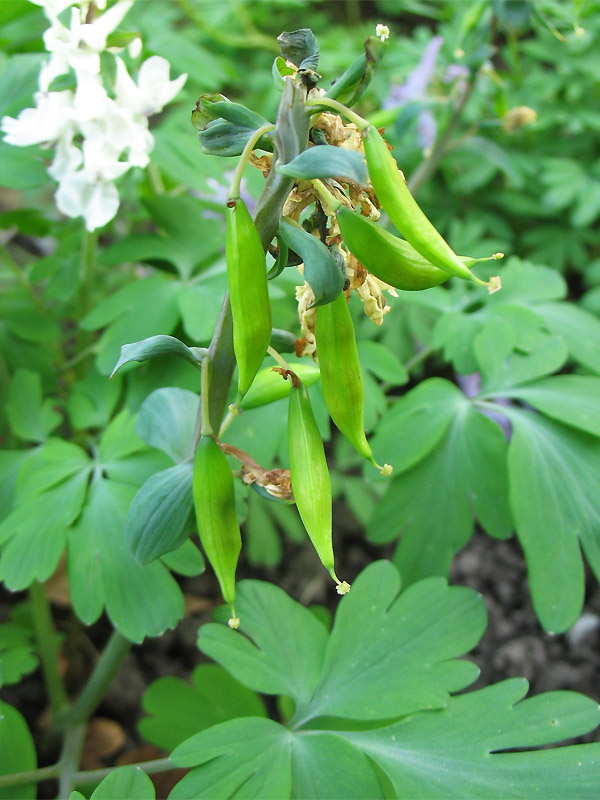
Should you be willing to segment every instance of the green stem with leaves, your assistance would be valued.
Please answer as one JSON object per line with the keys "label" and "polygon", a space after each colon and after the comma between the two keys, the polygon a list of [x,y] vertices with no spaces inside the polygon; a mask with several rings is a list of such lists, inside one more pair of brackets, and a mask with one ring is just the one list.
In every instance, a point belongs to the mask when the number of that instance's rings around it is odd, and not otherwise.
{"label": "green stem with leaves", "polygon": [[97,260],[97,247],[98,235],[96,231],[90,232],[84,229],[82,244],[80,278],[81,283],[80,290],[80,310],[82,317],[90,310],[91,306],[95,277]]}

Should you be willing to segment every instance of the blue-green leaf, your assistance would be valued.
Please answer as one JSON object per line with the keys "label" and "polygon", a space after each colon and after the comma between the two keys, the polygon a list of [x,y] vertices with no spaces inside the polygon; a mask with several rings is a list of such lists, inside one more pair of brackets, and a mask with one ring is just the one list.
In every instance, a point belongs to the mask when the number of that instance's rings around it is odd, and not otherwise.
{"label": "blue-green leaf", "polygon": [[302,152],[286,165],[277,164],[276,171],[288,177],[304,180],[320,178],[336,178],[343,181],[348,180],[361,186],[365,186],[368,181],[368,173],[364,159],[360,153],[338,147],[327,145],[316,145]]}
{"label": "blue-green leaf", "polygon": [[318,239],[310,234],[295,222],[282,218],[280,222],[279,232],[289,248],[300,255],[304,263],[304,278],[310,285],[315,297],[314,307],[332,302],[342,290],[344,285],[344,277],[328,248]]}

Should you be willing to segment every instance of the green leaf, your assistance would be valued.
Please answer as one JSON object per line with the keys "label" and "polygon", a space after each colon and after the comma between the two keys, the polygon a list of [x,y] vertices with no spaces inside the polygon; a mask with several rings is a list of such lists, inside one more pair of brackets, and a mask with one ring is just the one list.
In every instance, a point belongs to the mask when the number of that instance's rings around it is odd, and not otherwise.
{"label": "green leaf", "polygon": [[410,378],[403,364],[393,352],[383,344],[376,341],[363,339],[358,342],[358,351],[362,369],[372,372],[376,377],[392,386],[400,386],[406,384]]}
{"label": "green leaf", "polygon": [[401,539],[394,560],[407,584],[427,575],[447,575],[453,555],[471,538],[474,528],[474,515],[489,533],[500,538],[508,537],[513,530],[507,498],[508,486],[506,462],[507,444],[500,427],[464,402],[462,407],[455,407],[455,415],[444,435],[427,457],[408,470],[392,478],[386,493],[376,506],[367,529],[369,538],[376,542],[388,541],[401,534]]}
{"label": "green leaf", "polygon": [[162,388],[154,391],[144,402],[140,410],[135,426],[137,433],[146,443],[163,451],[177,463],[183,462],[191,456],[195,429],[199,407],[199,395],[187,390],[175,388]]}
{"label": "green leaf", "polygon": [[176,785],[169,796],[170,800],[204,797],[219,798],[318,798],[324,800],[336,798],[352,798],[358,800],[377,800],[383,796],[379,782],[364,755],[358,750],[338,737],[327,732],[292,732],[273,721],[252,718],[228,721],[196,735],[179,746],[171,756],[177,766],[198,766]]}
{"label": "green leaf", "polygon": [[466,401],[464,396],[456,386],[448,381],[440,378],[431,378],[423,382],[405,395],[384,414],[371,443],[376,460],[380,463],[390,463],[394,468],[395,473],[403,472],[424,458],[440,441],[456,413],[458,408],[463,407]]}
{"label": "green leaf", "polygon": [[[220,156],[240,156],[251,137],[260,126],[249,128],[232,123],[224,119],[220,118],[209,122],[204,130],[197,132],[202,152],[206,154]],[[255,148],[271,152],[273,148],[269,135],[264,135],[257,144]]]}
{"label": "green leaf", "polygon": [[15,619],[15,615],[13,612],[11,621],[0,624],[0,663],[2,667],[2,675],[0,679],[0,686],[19,682],[23,676],[33,671],[38,664],[33,634],[31,627],[20,623]]}
{"label": "green leaf", "polygon": [[143,708],[149,716],[142,718],[139,723],[139,730],[143,737],[155,745],[169,751],[193,735],[212,726],[236,717],[266,717],[266,709],[260,697],[230,676],[226,671],[214,664],[202,664],[194,669],[191,678],[191,684],[174,677],[164,677],[154,681],[145,692],[142,702]]}
{"label": "green leaf", "polygon": [[246,538],[245,542],[246,552],[249,562],[253,565],[261,565],[267,567],[275,567],[280,563],[282,556],[282,549],[281,540],[274,521],[269,512],[270,504],[265,502],[255,493],[250,493],[248,500],[248,514],[244,529]]}
{"label": "green leaf", "polygon": [[71,423],[76,430],[85,430],[91,428],[103,428],[107,427],[121,395],[122,383],[120,375],[110,382],[105,375],[100,375],[95,368],[91,368],[82,380],[75,383],[67,403],[67,407]]}
{"label": "green leaf", "polygon": [[[4,702],[0,701],[0,751],[2,755],[0,762],[0,775],[7,775],[34,770],[38,767],[35,747],[32,736],[22,715],[16,709]],[[0,788],[0,799],[5,800],[34,800],[37,795],[37,785],[33,782],[28,784]]]}
{"label": "green leaf", "polygon": [[20,504],[56,486],[66,479],[82,471],[88,472],[92,466],[91,460],[85,451],[76,444],[60,439],[49,439],[44,446],[31,452],[29,457],[23,464],[18,474],[16,485],[16,500]]}
{"label": "green leaf", "polygon": [[600,417],[598,413],[598,399],[600,395],[600,378],[577,375],[558,375],[502,393],[509,397],[515,397],[526,402],[532,407],[555,420],[595,436],[600,436]]}
{"label": "green leaf", "polygon": [[310,285],[315,297],[314,307],[332,302],[340,293],[344,285],[344,277],[328,248],[321,241],[304,230],[301,226],[282,217],[280,221],[279,232],[289,248],[300,255],[304,264],[304,278]]}
{"label": "green leaf", "polygon": [[303,28],[290,32],[283,31],[277,38],[281,51],[282,56],[286,61],[290,61],[300,69],[309,69],[316,70],[318,66],[319,54],[319,47],[315,36],[310,28]]}
{"label": "green leaf", "polygon": [[179,318],[177,299],[182,284],[166,276],[158,274],[145,279],[128,284],[100,302],[81,322],[81,327],[88,331],[106,327],[98,342],[97,367],[100,373],[109,375],[117,361],[123,342],[141,340],[159,333],[170,333],[175,327]]}
{"label": "green leaf", "polygon": [[[341,603],[328,645],[326,631],[310,612],[297,604],[276,587],[255,581],[244,581],[237,586],[236,609],[241,621],[241,631],[250,638],[229,635],[230,631],[223,625],[206,625],[200,630],[199,647],[245,684],[266,694],[284,694],[296,701],[296,719],[305,722],[318,716],[333,716],[357,719],[387,719],[422,708],[434,708],[445,704],[449,693],[470,684],[475,678],[473,664],[452,660],[477,642],[485,626],[485,610],[479,598],[469,590],[448,588],[443,579],[435,578],[411,588],[395,599],[401,585],[397,571],[388,562],[378,562],[366,569],[355,582],[350,593]],[[402,681],[393,681],[396,675],[403,675]]]}
{"label": "green leaf", "polygon": [[129,765],[116,769],[104,778],[92,794],[90,800],[113,800],[117,798],[127,798],[127,800],[154,800],[156,796],[154,786],[150,778],[140,767]]}
{"label": "green leaf", "polygon": [[13,433],[26,441],[41,442],[45,441],[48,436],[62,421],[61,414],[54,409],[55,401],[49,399],[44,402],[42,391],[41,376],[36,372],[26,369],[18,369],[10,384],[8,396],[5,406],[8,419]]}
{"label": "green leaf", "polygon": [[598,706],[591,700],[572,692],[552,692],[521,700],[529,687],[524,679],[513,678],[478,691],[452,698],[446,708],[424,714],[417,714],[388,727],[370,731],[338,733],[366,754],[390,778],[397,798],[507,798],[595,798],[597,794],[597,774],[600,744],[582,745],[529,752],[501,752],[508,750],[537,747],[582,734],[595,727],[599,720]]}
{"label": "green leaf", "polygon": [[130,552],[140,564],[147,564],[155,559],[180,547],[187,538],[192,528],[194,516],[192,488],[193,465],[191,461],[187,461],[153,475],[146,481],[134,497],[129,509],[125,525],[125,541]]}
{"label": "green leaf", "polygon": [[[290,598],[277,586],[255,581],[244,581],[238,585],[236,593],[236,609],[242,620],[241,629],[248,638],[238,636],[232,639],[224,626],[217,624],[204,625],[200,630],[198,643],[201,650],[220,663],[238,680],[256,691],[268,694],[282,694],[293,698],[299,707],[309,701],[320,676],[327,637],[327,633],[323,626],[312,614]],[[277,609],[274,620],[269,621],[264,608]]]}
{"label": "green leaf", "polygon": [[121,354],[110,376],[111,379],[123,364],[135,361],[140,362],[159,357],[172,356],[183,358],[196,367],[199,367],[199,360],[192,351],[182,342],[174,337],[166,335],[156,335],[135,343],[126,344],[121,347]]}
{"label": "green leaf", "polygon": [[364,158],[360,153],[328,145],[316,145],[304,151],[285,165],[277,164],[276,171],[283,175],[297,179],[306,180],[321,178],[335,178],[339,180],[348,180],[360,186],[366,186],[368,182],[368,174]]}
{"label": "green leaf", "polygon": [[41,151],[37,146],[27,147],[16,147],[0,141],[0,185],[7,188],[23,190],[30,189],[37,189],[49,183],[49,178],[44,163],[40,157]]}
{"label": "green leaf", "polygon": [[178,296],[178,305],[184,330],[191,340],[202,343],[209,343],[218,321],[224,290],[216,290],[204,285],[197,286],[184,286]]}
{"label": "green leaf", "polygon": [[85,624],[90,624],[97,619],[104,605],[113,624],[127,639],[139,643],[147,636],[157,636],[175,625],[183,615],[184,607],[182,593],[172,576],[159,560],[143,567],[138,564],[125,546],[124,530],[127,511],[135,493],[135,487],[100,478],[91,485],[87,502],[79,520],[69,533],[68,558],[68,569],[72,602],[76,613]]}
{"label": "green leaf", "polygon": [[573,304],[564,302],[537,306],[535,310],[542,314],[550,331],[563,339],[574,359],[595,372],[600,373],[600,321],[596,316]]}
{"label": "green leaf", "polygon": [[229,100],[220,93],[209,93],[199,96],[196,105],[196,111],[204,112],[205,121],[201,127],[197,127],[200,121],[197,115],[195,118],[192,111],[192,118],[194,126],[199,130],[203,130],[210,119],[222,118],[236,125],[254,130],[268,124],[267,120],[259,114],[243,105]]}
{"label": "green leaf", "polygon": [[0,526],[0,544],[5,542],[0,559],[0,579],[13,591],[25,589],[35,580],[46,581],[55,570],[65,545],[67,528],[78,517],[85,498],[89,471],[83,470],[51,489],[25,501],[7,516]]}
{"label": "green leaf", "polygon": [[188,538],[180,547],[162,556],[161,560],[171,571],[186,577],[194,577],[201,574],[205,571],[205,564],[203,556],[196,544]]}
{"label": "green leaf", "polygon": [[496,393],[547,375],[561,368],[567,359],[568,351],[562,339],[539,330],[527,336],[521,335],[517,337],[517,332],[506,319],[496,318],[486,323],[473,341],[473,350],[483,375],[482,390],[486,393]]}
{"label": "green leaf", "polygon": [[130,484],[138,488],[154,473],[169,466],[169,459],[156,450],[148,450],[139,436],[136,429],[137,423],[136,418],[125,408],[114,418],[104,432],[98,450],[98,461],[104,475],[115,481]]}
{"label": "green leaf", "polygon": [[534,607],[542,625],[550,632],[563,632],[571,626],[580,614],[584,595],[584,574],[580,545],[584,551],[596,575],[600,579],[600,499],[597,492],[600,479],[600,441],[547,419],[536,413],[510,408],[509,415],[513,430],[508,456],[510,491],[510,502],[519,538],[525,552]]}

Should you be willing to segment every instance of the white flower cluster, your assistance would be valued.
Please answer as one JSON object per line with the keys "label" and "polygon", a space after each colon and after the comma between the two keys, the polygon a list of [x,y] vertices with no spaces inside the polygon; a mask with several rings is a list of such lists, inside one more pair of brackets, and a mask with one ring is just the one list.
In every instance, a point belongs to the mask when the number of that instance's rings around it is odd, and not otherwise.
{"label": "white flower cluster", "polygon": [[[119,195],[114,181],[133,166],[146,167],[154,139],[148,129],[147,117],[158,112],[177,95],[188,76],[184,74],[172,81],[169,77],[170,67],[166,60],[155,55],[142,62],[136,83],[129,74],[124,62],[118,55],[114,55],[116,66],[114,85],[107,91],[101,74],[100,57],[107,48],[107,37],[118,27],[134,0],[121,0],[90,21],[90,1],[84,0],[75,5],[74,0],[30,0],[43,8],[52,25],[44,33],[45,48],[52,56],[39,72],[39,90],[35,95],[35,108],[24,109],[17,118],[4,117],[1,122],[5,142],[19,146],[39,144],[55,147],[55,155],[48,172],[59,183],[55,198],[59,210],[70,217],[83,216],[88,232],[103,226],[115,216],[119,206]],[[54,79],[70,72],[74,73],[76,84],[75,90],[49,91]],[[128,47],[133,57],[140,53],[141,43],[137,38]],[[69,28],[58,17],[72,5]],[[95,0],[93,11],[104,10],[107,0]]]}

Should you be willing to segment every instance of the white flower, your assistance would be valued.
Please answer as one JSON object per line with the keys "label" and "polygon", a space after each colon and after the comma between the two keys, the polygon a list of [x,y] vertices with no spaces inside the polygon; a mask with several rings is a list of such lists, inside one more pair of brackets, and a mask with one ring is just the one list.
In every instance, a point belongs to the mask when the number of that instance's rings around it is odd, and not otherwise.
{"label": "white flower", "polygon": [[55,142],[72,131],[72,125],[66,113],[72,102],[72,92],[68,91],[48,93],[39,92],[34,95],[36,107],[22,110],[16,119],[7,116],[3,117],[0,125],[2,130],[5,134],[4,141],[17,146],[28,146],[34,144]]}
{"label": "white flower", "polygon": [[152,56],[142,63],[139,73],[137,86],[130,76],[122,60],[117,56],[117,74],[114,88],[117,100],[120,104],[129,108],[132,112],[146,116],[157,113],[177,95],[187,79],[187,74],[183,74],[173,81],[170,80],[170,65],[164,58],[157,56]]}
{"label": "white flower", "polygon": [[[107,88],[100,73],[100,55],[106,51],[107,37],[116,29],[131,6],[134,0],[119,0],[106,11],[88,23],[89,0],[33,0],[43,7],[52,24],[44,34],[45,47],[52,57],[41,69],[38,80],[40,91],[35,94],[35,108],[25,109],[16,119],[4,116],[0,126],[8,143],[19,146],[38,144],[55,146],[56,152],[48,173],[59,183],[55,198],[59,210],[70,217],[82,216],[89,231],[108,224],[119,208],[119,194],[114,182],[133,166],[146,167],[154,142],[148,128],[148,116],[158,112],[175,97],[185,82],[186,74],[170,81],[168,61],[157,56],[147,59],[140,67],[137,83],[131,78],[123,61],[116,56],[116,76],[114,86]],[[49,91],[53,79],[72,70],[76,81],[76,90]],[[58,19],[59,14],[72,5],[69,28]],[[138,37],[129,45],[132,54],[141,52],[141,42]],[[95,0],[96,9],[105,9],[106,0]]]}

